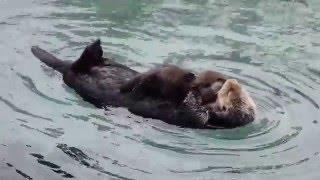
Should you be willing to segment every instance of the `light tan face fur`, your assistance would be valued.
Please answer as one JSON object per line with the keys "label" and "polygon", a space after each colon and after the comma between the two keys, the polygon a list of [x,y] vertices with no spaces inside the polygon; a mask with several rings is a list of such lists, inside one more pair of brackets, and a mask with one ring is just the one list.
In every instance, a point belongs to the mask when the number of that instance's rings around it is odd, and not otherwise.
{"label": "light tan face fur", "polygon": [[217,99],[215,103],[211,103],[207,105],[208,107],[209,108],[215,111],[215,110],[222,111],[227,111],[232,108],[236,108],[234,107],[237,106],[237,108],[241,108],[242,111],[245,111],[249,109],[253,109],[255,112],[256,106],[254,102],[246,90],[234,79],[228,79],[223,85],[221,89],[218,91],[217,95]]}
{"label": "light tan face fur", "polygon": [[217,102],[219,106],[220,109],[225,110],[230,109],[228,108],[232,107],[234,101],[240,96],[241,96],[241,87],[237,82],[236,80],[232,79],[228,79],[224,84],[220,90],[218,91],[217,98]]}

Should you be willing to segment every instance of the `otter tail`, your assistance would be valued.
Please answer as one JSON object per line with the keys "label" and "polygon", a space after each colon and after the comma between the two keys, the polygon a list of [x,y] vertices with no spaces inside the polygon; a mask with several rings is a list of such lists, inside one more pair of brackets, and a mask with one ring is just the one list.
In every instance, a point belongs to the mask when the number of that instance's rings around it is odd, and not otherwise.
{"label": "otter tail", "polygon": [[31,49],[32,53],[41,61],[43,62],[50,67],[62,73],[66,72],[70,67],[72,63],[73,62],[68,61],[64,61],[57,58],[48,52],[42,49],[37,46],[33,46]]}

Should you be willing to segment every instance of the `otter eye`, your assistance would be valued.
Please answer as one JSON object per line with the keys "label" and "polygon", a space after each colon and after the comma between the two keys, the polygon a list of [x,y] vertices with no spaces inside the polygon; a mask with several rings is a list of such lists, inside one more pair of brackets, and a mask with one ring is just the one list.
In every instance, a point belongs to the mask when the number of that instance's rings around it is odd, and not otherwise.
{"label": "otter eye", "polygon": [[205,88],[210,87],[211,84],[209,83],[208,83],[204,84],[204,86]]}
{"label": "otter eye", "polygon": [[223,111],[226,111],[226,107],[224,105],[222,108]]}

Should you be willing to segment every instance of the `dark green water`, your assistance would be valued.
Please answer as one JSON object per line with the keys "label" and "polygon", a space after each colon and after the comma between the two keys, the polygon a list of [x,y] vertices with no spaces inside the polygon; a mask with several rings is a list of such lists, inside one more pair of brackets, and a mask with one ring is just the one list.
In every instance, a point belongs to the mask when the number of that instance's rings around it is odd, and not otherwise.
{"label": "dark green water", "polygon": [[[65,0],[50,1],[34,0],[0,0],[0,175],[0,180],[23,179],[52,180],[65,178],[86,179],[235,179],[251,180],[260,179],[320,179],[320,113],[319,109],[320,99],[320,0],[307,0],[307,3],[293,2],[286,0],[155,0]],[[231,130],[200,130],[184,129],[169,125],[157,120],[146,119],[130,114],[126,109],[118,108],[107,111],[97,109],[83,100],[63,83],[60,75],[38,61],[30,52],[31,45],[38,45],[64,59],[76,60],[87,43],[99,37],[103,41],[104,54],[140,71],[144,71],[162,62],[175,64],[198,72],[209,69],[217,70],[223,73],[237,77],[250,92],[257,103],[259,114],[255,122],[247,126]]]}

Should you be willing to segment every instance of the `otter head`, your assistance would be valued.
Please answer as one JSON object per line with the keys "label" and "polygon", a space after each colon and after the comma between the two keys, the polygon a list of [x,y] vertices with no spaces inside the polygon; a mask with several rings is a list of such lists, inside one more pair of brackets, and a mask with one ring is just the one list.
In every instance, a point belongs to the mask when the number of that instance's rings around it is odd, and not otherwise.
{"label": "otter head", "polygon": [[232,108],[236,105],[238,105],[241,103],[241,99],[243,92],[242,93],[242,88],[238,82],[234,79],[228,79],[223,85],[217,94],[217,102],[219,109],[223,111],[227,111]]}
{"label": "otter head", "polygon": [[223,85],[219,91],[218,91],[216,100],[214,103],[210,103],[206,105],[212,115],[213,113],[216,121],[217,119],[221,123],[227,126],[234,127],[238,126],[243,125],[254,120],[256,113],[256,106],[253,100],[250,96],[248,92],[239,84],[237,80],[233,79],[228,79]]}

